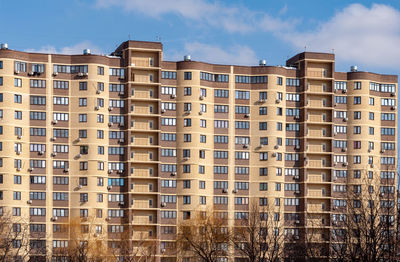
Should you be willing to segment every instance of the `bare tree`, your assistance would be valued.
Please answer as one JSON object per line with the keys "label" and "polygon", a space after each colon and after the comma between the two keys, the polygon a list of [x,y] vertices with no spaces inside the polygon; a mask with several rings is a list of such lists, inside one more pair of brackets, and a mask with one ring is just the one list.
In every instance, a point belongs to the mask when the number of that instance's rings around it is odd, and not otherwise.
{"label": "bare tree", "polygon": [[213,212],[209,211],[198,212],[191,218],[181,223],[178,227],[178,234],[177,238],[178,250],[181,257],[195,257],[204,262],[217,262],[220,258],[228,256],[231,235],[230,230],[227,225],[227,220],[219,218],[213,215]]}
{"label": "bare tree", "polygon": [[331,237],[332,244],[331,249],[332,257],[337,261],[367,261],[398,261],[399,257],[397,252],[399,243],[398,209],[396,204],[397,200],[397,192],[393,184],[369,183],[363,183],[363,188],[356,186],[347,189],[346,200],[346,208],[340,213],[332,215],[333,227]]}
{"label": "bare tree", "polygon": [[24,260],[29,254],[29,232],[28,223],[22,219],[11,215],[10,213],[5,213],[0,216],[0,261],[13,261]]}
{"label": "bare tree", "polygon": [[[278,261],[282,257],[284,241],[283,236],[283,226],[280,217],[280,211],[276,212],[272,209],[264,206],[260,207],[256,202],[252,202],[249,207],[248,217],[243,218],[240,225],[234,228],[232,234],[231,243],[241,256],[245,257],[248,262],[273,262]],[[275,216],[279,216],[277,220]]]}
{"label": "bare tree", "polygon": [[149,239],[142,233],[137,236],[132,236],[132,232],[128,230],[124,231],[125,232],[120,233],[114,238],[118,244],[115,248],[112,249],[112,252],[115,259],[119,259],[125,262],[155,262],[155,255],[157,251],[157,245],[155,239]]}
{"label": "bare tree", "polygon": [[53,254],[57,256],[67,257],[69,262],[92,262],[109,261],[110,257],[107,251],[104,238],[100,235],[96,233],[95,228],[93,221],[86,223],[88,219],[84,221],[80,218],[72,218],[69,223],[64,225],[67,229],[69,237],[68,246],[62,248],[58,248],[53,250]]}

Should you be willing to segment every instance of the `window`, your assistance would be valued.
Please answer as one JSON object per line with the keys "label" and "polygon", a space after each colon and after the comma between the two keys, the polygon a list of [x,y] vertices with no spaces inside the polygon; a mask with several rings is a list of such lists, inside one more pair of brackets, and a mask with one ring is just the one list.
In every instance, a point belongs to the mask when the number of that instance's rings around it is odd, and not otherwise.
{"label": "window", "polygon": [[191,80],[192,78],[192,72],[184,72],[184,80]]}
{"label": "window", "polygon": [[215,89],[214,92],[214,96],[220,98],[228,98],[229,96],[229,90],[217,89]]}
{"label": "window", "polygon": [[20,95],[14,95],[14,103],[22,103],[22,96]]}
{"label": "window", "polygon": [[184,96],[191,96],[192,95],[191,88],[192,87],[184,87]]}
{"label": "window", "polygon": [[22,79],[16,78],[14,78],[14,86],[17,87],[22,87]]}
{"label": "window", "polygon": [[374,120],[374,113],[373,112],[369,112],[369,120]]}
{"label": "window", "polygon": [[191,125],[191,119],[189,118],[185,118],[184,121],[184,127],[190,127]]}
{"label": "window", "polygon": [[355,96],[354,99],[354,104],[361,104],[361,97],[359,96]]}
{"label": "window", "polygon": [[277,77],[277,85],[282,85],[282,77]]}
{"label": "window", "polygon": [[259,125],[259,130],[267,130],[267,122],[260,122]]}
{"label": "window", "polygon": [[177,88],[173,87],[162,86],[161,89],[161,94],[166,95],[176,95],[176,89]]}
{"label": "window", "polygon": [[14,114],[14,118],[20,120],[22,119],[22,111],[15,111]]}
{"label": "window", "polygon": [[86,107],[87,105],[87,98],[79,98],[79,106],[82,107]]}
{"label": "window", "polygon": [[161,74],[161,78],[166,79],[176,79],[177,77],[177,76],[176,72],[168,71],[162,71]]}
{"label": "window", "polygon": [[363,87],[362,86],[361,82],[355,82],[354,84],[354,88],[355,90],[359,90]]}
{"label": "window", "polygon": [[248,91],[235,91],[235,99],[249,100],[250,98],[250,92]]}
{"label": "window", "polygon": [[100,66],[98,66],[97,69],[97,74],[100,75],[104,75],[104,67]]}
{"label": "window", "polygon": [[219,74],[212,74],[204,72],[200,72],[200,79],[202,80],[214,82],[228,82],[229,80],[229,75]]}
{"label": "window", "polygon": [[79,122],[87,122],[87,114],[79,114]]}
{"label": "window", "polygon": [[87,82],[79,82],[79,90],[83,91],[81,90],[87,90]]}

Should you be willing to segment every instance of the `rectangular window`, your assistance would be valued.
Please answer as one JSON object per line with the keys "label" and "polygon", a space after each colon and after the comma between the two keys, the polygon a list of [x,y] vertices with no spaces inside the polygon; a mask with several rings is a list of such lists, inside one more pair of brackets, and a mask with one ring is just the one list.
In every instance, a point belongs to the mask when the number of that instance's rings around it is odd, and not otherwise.
{"label": "rectangular window", "polygon": [[191,80],[192,78],[192,72],[184,72],[184,80]]}

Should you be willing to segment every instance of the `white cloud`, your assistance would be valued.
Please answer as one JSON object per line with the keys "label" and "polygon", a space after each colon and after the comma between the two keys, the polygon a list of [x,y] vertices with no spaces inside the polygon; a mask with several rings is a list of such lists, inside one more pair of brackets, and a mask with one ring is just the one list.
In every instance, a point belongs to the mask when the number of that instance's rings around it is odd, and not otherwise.
{"label": "white cloud", "polygon": [[250,65],[256,65],[257,61],[257,57],[254,51],[250,48],[246,46],[238,45],[234,45],[230,47],[223,47],[212,45],[196,42],[192,42],[190,43],[186,43],[182,52],[172,54],[168,56],[168,53],[166,56],[167,59],[179,61],[183,60],[183,55],[190,54],[193,61],[201,61],[218,64]]}
{"label": "white cloud", "polygon": [[103,53],[99,47],[93,44],[89,41],[83,41],[72,46],[68,46],[59,48],[54,47],[56,46],[47,45],[42,47],[38,49],[27,49],[23,51],[30,52],[42,53],[59,54],[82,54],[83,50],[86,49],[90,49],[92,54],[101,54]]}
{"label": "white cloud", "polygon": [[249,9],[243,6],[231,6],[225,5],[220,2],[211,2],[207,0],[97,0],[96,5],[100,8],[121,7],[127,11],[136,12],[157,18],[163,15],[172,14],[180,16],[186,19],[196,21],[197,23],[210,25],[217,28],[221,28],[231,33],[238,32],[245,33],[257,31],[272,32],[278,32],[283,28],[291,28],[295,25],[295,20],[290,21],[286,21],[270,16],[263,12],[257,12]]}
{"label": "white cloud", "polygon": [[305,32],[293,32],[281,35],[288,41],[300,50],[307,46],[307,50],[329,52],[334,49],[337,59],[365,65],[387,68],[400,66],[400,11],[389,6],[380,4],[374,4],[369,8],[359,4],[352,4],[337,13],[328,21],[321,23],[315,31]]}

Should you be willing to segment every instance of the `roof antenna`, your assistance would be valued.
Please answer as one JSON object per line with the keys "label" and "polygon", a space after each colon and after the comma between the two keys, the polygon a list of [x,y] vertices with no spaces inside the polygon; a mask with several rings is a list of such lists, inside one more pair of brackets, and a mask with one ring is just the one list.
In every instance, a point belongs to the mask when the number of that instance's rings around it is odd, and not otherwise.
{"label": "roof antenna", "polygon": [[304,46],[304,50],[306,53],[307,46]]}
{"label": "roof antenna", "polygon": [[161,41],[161,37],[160,36],[156,36],[156,41],[160,41],[159,42]]}
{"label": "roof antenna", "polygon": [[128,39],[130,42],[131,39],[130,34],[128,34]]}

